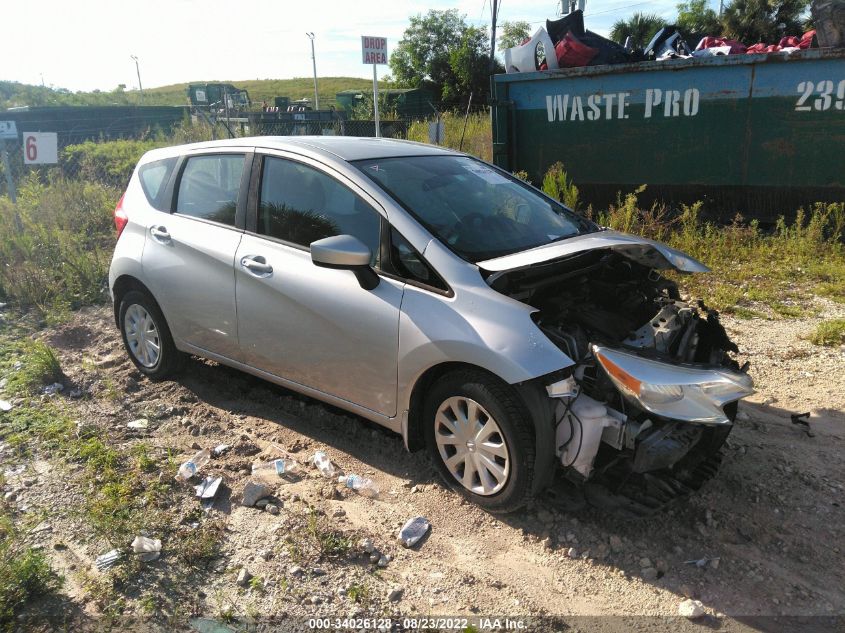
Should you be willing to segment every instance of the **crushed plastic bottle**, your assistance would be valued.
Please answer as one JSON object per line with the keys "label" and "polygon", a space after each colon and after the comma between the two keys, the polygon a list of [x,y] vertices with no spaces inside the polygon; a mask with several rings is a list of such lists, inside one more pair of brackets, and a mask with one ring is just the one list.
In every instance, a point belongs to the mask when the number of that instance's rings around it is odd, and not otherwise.
{"label": "crushed plastic bottle", "polygon": [[312,463],[324,477],[333,477],[336,473],[336,468],[324,451],[316,451],[312,459]]}
{"label": "crushed plastic bottle", "polygon": [[379,494],[379,488],[371,479],[358,476],[358,475],[351,474],[338,477],[338,482],[355,491],[363,496],[371,498],[377,498]]}
{"label": "crushed plastic bottle", "polygon": [[289,459],[278,458],[271,461],[265,462],[257,462],[252,465],[252,477],[258,479],[271,482],[280,478],[285,475],[295,474],[297,469],[295,463]]}
{"label": "crushed plastic bottle", "polygon": [[177,474],[177,478],[187,481],[192,477],[204,466],[210,461],[210,451],[207,449],[203,449],[195,454],[191,459],[181,465]]}

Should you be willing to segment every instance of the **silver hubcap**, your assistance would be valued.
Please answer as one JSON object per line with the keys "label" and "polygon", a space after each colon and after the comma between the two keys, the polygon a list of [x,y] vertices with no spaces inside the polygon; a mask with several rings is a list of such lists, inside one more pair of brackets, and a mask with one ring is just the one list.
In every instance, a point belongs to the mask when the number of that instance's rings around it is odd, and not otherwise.
{"label": "silver hubcap", "polygon": [[509,452],[500,428],[491,415],[477,401],[461,396],[448,398],[438,408],[435,419],[435,438],[440,456],[451,475],[467,489],[476,494],[487,496],[494,494],[506,485],[509,474]]}
{"label": "silver hubcap", "polygon": [[154,367],[158,361],[160,353],[160,336],[156,325],[151,315],[141,305],[133,304],[126,310],[125,317],[124,330],[131,353],[138,362],[145,367]]}

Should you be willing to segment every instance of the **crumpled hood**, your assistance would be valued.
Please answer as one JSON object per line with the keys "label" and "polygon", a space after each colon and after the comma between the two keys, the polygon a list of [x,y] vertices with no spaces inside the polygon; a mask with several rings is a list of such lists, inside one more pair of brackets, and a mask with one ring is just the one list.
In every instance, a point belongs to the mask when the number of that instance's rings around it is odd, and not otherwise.
{"label": "crumpled hood", "polygon": [[697,260],[678,250],[656,241],[607,229],[592,233],[577,236],[513,254],[478,262],[479,268],[492,273],[500,273],[522,269],[541,263],[592,250],[609,249],[647,267],[658,269],[673,269],[686,273],[709,272],[709,268]]}

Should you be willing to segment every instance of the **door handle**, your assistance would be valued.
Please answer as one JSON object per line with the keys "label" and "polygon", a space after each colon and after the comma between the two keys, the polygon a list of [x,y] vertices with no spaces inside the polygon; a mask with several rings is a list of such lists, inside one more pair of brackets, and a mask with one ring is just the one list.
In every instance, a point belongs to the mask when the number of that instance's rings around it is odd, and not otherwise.
{"label": "door handle", "polygon": [[150,232],[153,238],[157,241],[161,243],[168,243],[171,241],[171,237],[165,226],[157,226],[155,225],[150,228]]}
{"label": "door handle", "polygon": [[246,269],[252,274],[259,277],[266,277],[272,274],[273,270],[272,266],[266,263],[266,259],[262,256],[249,255],[251,256],[244,256],[240,261],[241,266]]}

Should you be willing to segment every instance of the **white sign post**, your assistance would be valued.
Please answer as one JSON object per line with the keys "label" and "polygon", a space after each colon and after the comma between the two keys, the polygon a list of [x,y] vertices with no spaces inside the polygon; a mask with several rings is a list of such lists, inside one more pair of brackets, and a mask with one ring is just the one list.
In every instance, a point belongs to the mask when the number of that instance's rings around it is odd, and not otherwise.
{"label": "white sign post", "polygon": [[57,145],[57,133],[22,132],[23,142],[24,164],[55,164],[58,162]]}
{"label": "white sign post", "polygon": [[374,107],[375,131],[376,137],[380,137],[380,128],[378,98],[377,69],[377,65],[387,65],[387,38],[382,37],[362,36],[362,59],[364,64],[372,64],[373,68],[373,85]]}

